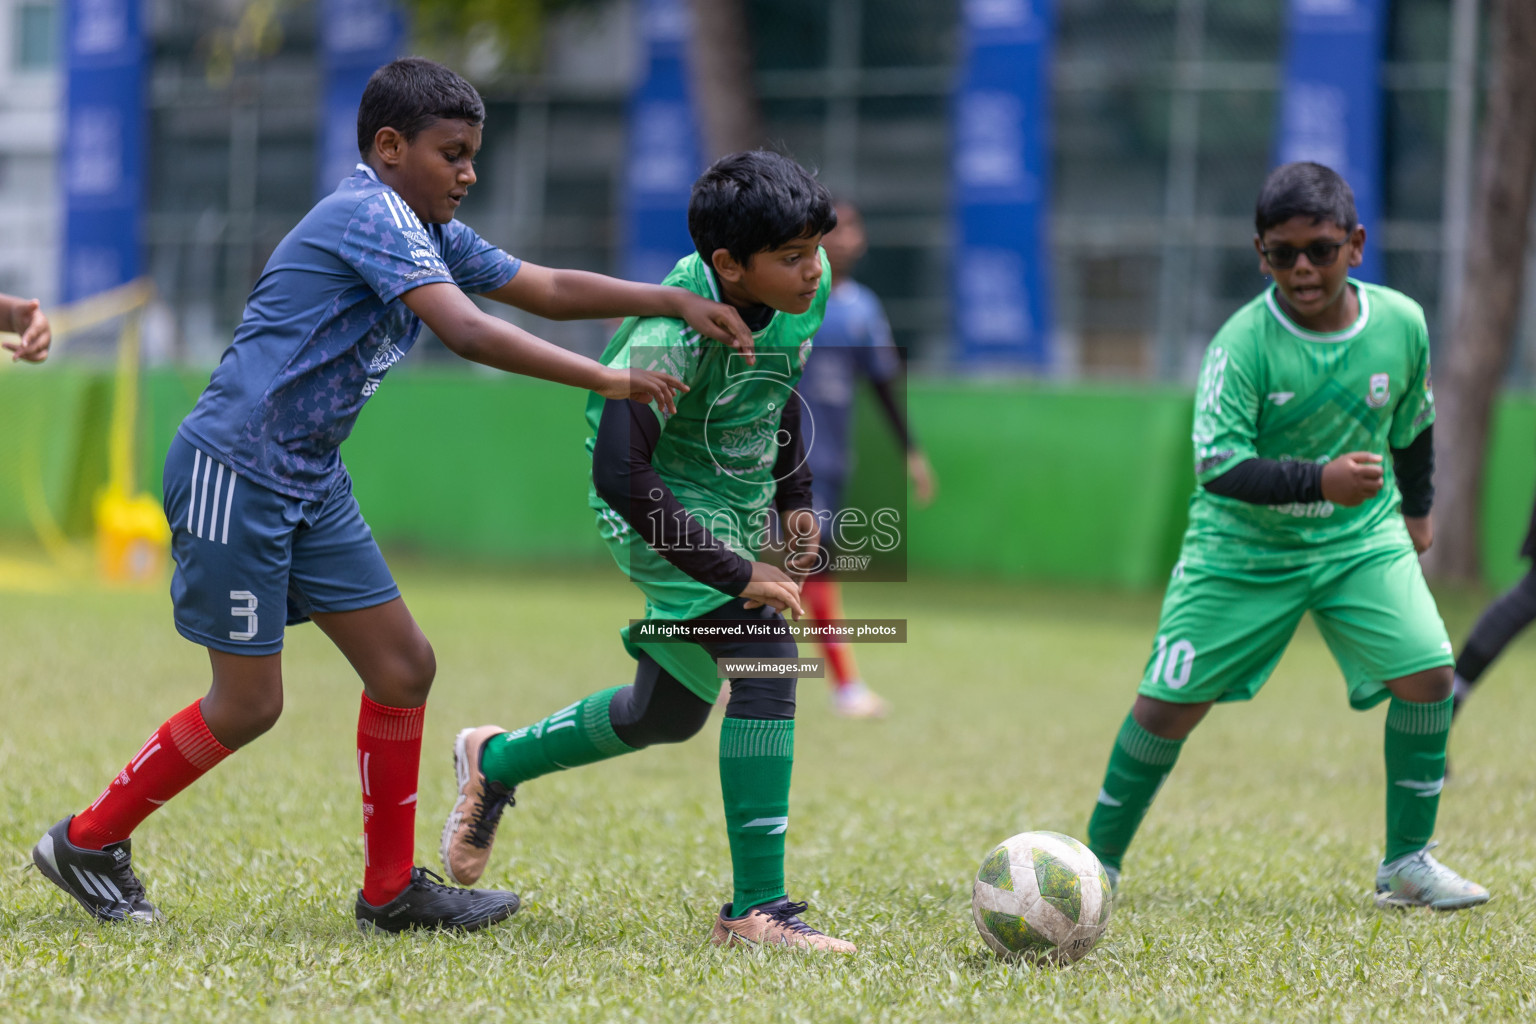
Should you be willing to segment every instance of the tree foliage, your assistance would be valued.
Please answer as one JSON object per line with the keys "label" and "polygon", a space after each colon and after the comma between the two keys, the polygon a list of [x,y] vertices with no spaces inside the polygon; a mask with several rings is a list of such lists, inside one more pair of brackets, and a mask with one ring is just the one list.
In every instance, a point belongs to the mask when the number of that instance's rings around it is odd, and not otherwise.
{"label": "tree foliage", "polygon": [[500,70],[530,71],[537,68],[544,36],[551,18],[562,13],[605,6],[611,0],[404,0],[412,21],[413,34],[430,49],[451,53],[475,51],[483,56],[488,54]]}

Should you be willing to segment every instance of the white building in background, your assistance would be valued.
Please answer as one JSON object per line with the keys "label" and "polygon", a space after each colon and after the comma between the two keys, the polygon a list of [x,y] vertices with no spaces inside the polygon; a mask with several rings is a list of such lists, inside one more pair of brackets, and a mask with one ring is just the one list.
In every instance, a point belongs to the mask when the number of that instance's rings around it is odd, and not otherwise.
{"label": "white building in background", "polygon": [[0,291],[53,303],[57,298],[61,216],[58,159],[61,137],[62,73],[59,58],[59,32],[63,11],[62,0],[0,0]]}

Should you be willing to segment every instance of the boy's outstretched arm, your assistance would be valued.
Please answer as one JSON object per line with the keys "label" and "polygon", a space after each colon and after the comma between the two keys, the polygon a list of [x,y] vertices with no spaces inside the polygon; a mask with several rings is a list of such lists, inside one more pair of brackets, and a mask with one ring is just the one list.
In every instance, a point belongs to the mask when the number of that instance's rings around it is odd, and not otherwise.
{"label": "boy's outstretched arm", "polygon": [[619,318],[629,316],[657,316],[683,320],[696,332],[714,339],[747,356],[749,364],[753,362],[753,339],[736,308],[710,300],[685,289],[626,281],[591,272],[549,268],[524,262],[514,277],[500,288],[484,293],[486,297],[551,320]]}
{"label": "boy's outstretched arm", "polygon": [[501,370],[595,391],[607,398],[654,402],[669,413],[675,411],[675,393],[689,390],[684,383],[671,375],[654,371],[615,369],[568,351],[481,311],[455,284],[430,283],[404,293],[400,298],[454,353],[462,358]]}
{"label": "boy's outstretched arm", "polygon": [[51,326],[47,318],[40,310],[38,299],[26,300],[7,295],[0,295],[0,330],[14,333],[19,336],[17,341],[0,343],[0,347],[12,353],[12,361],[24,361],[39,363],[46,359],[51,345]]}

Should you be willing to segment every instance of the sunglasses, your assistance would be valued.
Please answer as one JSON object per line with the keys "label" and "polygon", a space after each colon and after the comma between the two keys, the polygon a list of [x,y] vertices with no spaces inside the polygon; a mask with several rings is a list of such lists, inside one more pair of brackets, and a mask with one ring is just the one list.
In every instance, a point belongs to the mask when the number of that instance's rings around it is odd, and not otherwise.
{"label": "sunglasses", "polygon": [[1338,257],[1340,249],[1349,243],[1345,241],[1336,241],[1317,240],[1302,248],[1285,245],[1259,249],[1273,269],[1288,270],[1294,267],[1300,254],[1305,253],[1311,265],[1320,268],[1332,265]]}

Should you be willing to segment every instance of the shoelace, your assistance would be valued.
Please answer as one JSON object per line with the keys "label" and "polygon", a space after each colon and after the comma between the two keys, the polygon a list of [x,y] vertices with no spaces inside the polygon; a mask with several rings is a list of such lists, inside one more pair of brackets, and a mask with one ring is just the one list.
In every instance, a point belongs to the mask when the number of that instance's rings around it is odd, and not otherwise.
{"label": "shoelace", "polygon": [[109,873],[114,883],[122,894],[123,900],[130,905],[143,900],[145,896],[145,888],[133,871],[131,865],[131,860],[127,858],[120,860],[115,859]]}
{"label": "shoelace", "polygon": [[504,790],[492,783],[487,783],[486,790],[469,823],[466,843],[474,847],[484,849],[491,843],[500,818],[508,807],[515,806],[514,790]]}
{"label": "shoelace", "polygon": [[417,866],[412,869],[412,884],[428,891],[435,891],[458,892],[463,891],[447,884],[445,879],[426,867]]}
{"label": "shoelace", "polygon": [[808,902],[791,902],[787,901],[773,909],[764,911],[771,919],[789,929],[802,934],[820,935],[821,933],[801,920],[798,915],[805,912],[808,908]]}
{"label": "shoelace", "polygon": [[1430,851],[1439,845],[1438,841],[1432,841],[1420,850],[1410,855],[1403,863],[1401,870],[1413,864],[1418,864],[1438,869],[1443,872],[1449,870],[1428,855]]}

